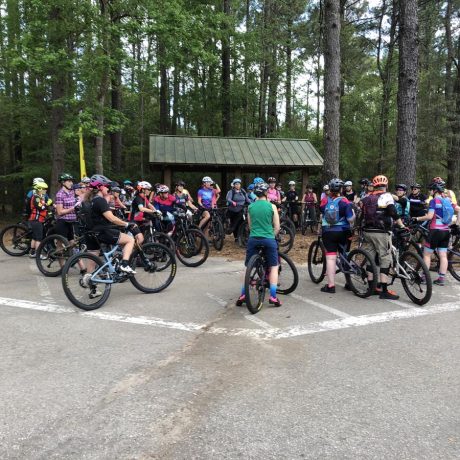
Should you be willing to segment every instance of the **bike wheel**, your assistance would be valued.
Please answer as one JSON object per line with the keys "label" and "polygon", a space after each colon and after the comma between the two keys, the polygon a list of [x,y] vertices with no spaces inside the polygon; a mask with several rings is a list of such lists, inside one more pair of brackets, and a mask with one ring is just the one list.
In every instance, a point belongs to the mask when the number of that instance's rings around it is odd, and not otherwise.
{"label": "bike wheel", "polygon": [[0,234],[0,246],[4,252],[11,256],[22,256],[29,252],[31,240],[31,231],[27,226],[20,224],[15,224],[5,227]]}
{"label": "bike wheel", "polygon": [[451,250],[448,251],[448,269],[451,275],[458,281],[460,281],[460,244],[458,244],[453,246]]}
{"label": "bike wheel", "polygon": [[145,243],[150,242],[161,244],[165,246],[169,249],[174,253],[176,249],[175,244],[172,238],[168,235],[164,233],[158,232],[153,232],[153,234],[151,238]]}
{"label": "bike wheel", "polygon": [[185,233],[181,233],[178,238],[176,244],[176,254],[181,263],[189,267],[196,267],[202,265],[207,259],[209,255],[209,244],[202,231],[194,229],[188,229]]}
{"label": "bike wheel", "polygon": [[148,243],[143,245],[141,249],[134,250],[130,260],[130,264],[137,273],[129,277],[132,284],[139,290],[145,293],[156,293],[162,291],[172,283],[176,274],[177,266],[174,254],[168,247],[157,243]]}
{"label": "bike wheel", "polygon": [[285,295],[294,292],[298,285],[299,279],[299,275],[296,267],[293,261],[286,255],[279,252],[278,282],[277,293]]}
{"label": "bike wheel", "polygon": [[324,278],[326,273],[326,262],[325,251],[324,246],[317,240],[312,242],[309,249],[308,256],[308,270],[310,278],[313,282],[317,284],[321,282]]}
{"label": "bike wheel", "polygon": [[[62,283],[65,295],[75,306],[86,311],[94,310],[101,307],[107,300],[110,294],[112,284],[99,282],[98,280],[105,281],[110,280],[111,276],[107,267],[96,273],[104,264],[100,258],[90,253],[83,252],[71,256],[67,261],[62,270]],[[86,268],[86,273],[82,273],[81,266]]]}
{"label": "bike wheel", "polygon": [[256,254],[249,260],[246,270],[245,277],[245,299],[246,305],[251,314],[256,314],[262,309],[265,296],[266,285],[265,276],[265,268],[263,263],[263,259],[260,255]]}
{"label": "bike wheel", "polygon": [[214,218],[211,222],[209,233],[212,240],[213,245],[216,250],[219,251],[223,249],[225,235],[223,225],[219,218]]}
{"label": "bike wheel", "polygon": [[428,268],[421,257],[416,253],[410,251],[406,251],[401,256],[399,262],[402,267],[408,275],[408,279],[401,277],[400,278],[404,289],[411,301],[418,305],[424,305],[430,300],[432,293],[432,282]]}
{"label": "bike wheel", "polygon": [[280,219],[280,225],[283,226],[283,225],[289,228],[295,236],[296,230],[296,228],[294,222],[287,216],[285,217]]}
{"label": "bike wheel", "polygon": [[279,234],[278,232],[279,244],[279,252],[286,254],[292,249],[294,243],[295,235],[290,228],[290,227],[284,224],[281,224]]}
{"label": "bike wheel", "polygon": [[38,268],[42,274],[48,277],[55,277],[60,275],[67,259],[73,254],[72,248],[69,248],[69,242],[64,236],[54,234],[56,235],[50,235],[43,239],[36,251],[36,263]]}
{"label": "bike wheel", "polygon": [[[353,250],[348,253],[347,259],[349,266],[342,269],[344,269],[346,281],[353,293],[359,297],[364,298],[369,297],[374,291],[377,281],[377,268],[375,262],[367,252],[367,251],[358,248]],[[372,277],[372,282],[368,278],[368,273],[371,273]]]}
{"label": "bike wheel", "polygon": [[238,233],[238,243],[240,247],[245,248],[246,248],[249,238],[249,232],[250,234],[249,227],[246,219],[244,222],[242,222],[239,228]]}

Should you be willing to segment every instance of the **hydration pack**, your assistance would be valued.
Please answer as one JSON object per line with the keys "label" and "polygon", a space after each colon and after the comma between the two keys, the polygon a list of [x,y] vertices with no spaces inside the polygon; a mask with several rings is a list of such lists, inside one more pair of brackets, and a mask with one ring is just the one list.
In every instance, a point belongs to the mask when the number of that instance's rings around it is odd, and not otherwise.
{"label": "hydration pack", "polygon": [[342,197],[338,197],[333,199],[329,198],[325,207],[324,212],[323,221],[323,225],[332,226],[339,224],[340,222],[339,203],[342,199]]}
{"label": "hydration pack", "polygon": [[372,194],[365,197],[363,201],[364,207],[364,222],[366,227],[381,229],[385,228],[384,220],[384,216],[385,208],[378,208],[378,201],[381,194]]}
{"label": "hydration pack", "polygon": [[443,215],[441,220],[443,224],[448,225],[450,225],[452,222],[454,211],[451,200],[449,198],[443,197],[444,198],[440,198],[440,200],[442,204],[442,211]]}

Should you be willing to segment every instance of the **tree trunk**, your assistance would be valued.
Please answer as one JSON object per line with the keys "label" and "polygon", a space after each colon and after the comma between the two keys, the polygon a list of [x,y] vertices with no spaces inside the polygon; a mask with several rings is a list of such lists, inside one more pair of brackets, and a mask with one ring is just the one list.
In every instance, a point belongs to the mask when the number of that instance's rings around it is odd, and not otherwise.
{"label": "tree trunk", "polygon": [[324,5],[325,11],[325,70],[324,87],[325,97],[324,101],[325,105],[324,122],[324,154],[323,177],[324,181],[327,181],[334,177],[339,177],[340,128],[340,112],[341,76],[340,72],[341,64],[340,39],[341,22],[340,21],[340,4],[339,0],[326,0]]}
{"label": "tree trunk", "polygon": [[169,125],[168,102],[168,86],[167,69],[165,63],[165,58],[166,50],[163,42],[160,40],[158,48],[160,71],[160,121],[159,126],[160,130],[160,134],[167,134],[169,131]]}
{"label": "tree trunk", "polygon": [[288,129],[292,129],[293,125],[292,114],[292,20],[290,17],[288,20],[287,34],[288,34],[286,49],[286,107],[286,112],[285,123]]}
{"label": "tree trunk", "polygon": [[261,64],[260,75],[259,106],[259,118],[258,137],[265,137],[267,130],[267,109],[266,105],[267,91],[270,72],[269,53],[270,53],[268,44],[269,38],[269,33],[268,26],[271,20],[271,0],[265,0],[264,3],[263,24],[262,37],[262,47],[263,59]]}
{"label": "tree trunk", "polygon": [[[117,29],[119,20],[116,18],[111,18],[113,31],[112,38],[113,52],[118,54],[113,67],[113,72],[111,84],[111,106],[113,110],[121,113],[122,109],[122,70],[121,65],[122,61],[121,44],[120,35]],[[118,131],[110,134],[111,146],[111,166],[112,172],[118,175],[122,172],[122,132],[121,127]]]}
{"label": "tree trunk", "polygon": [[171,132],[174,136],[177,134],[177,130],[179,119],[180,113],[179,115],[180,83],[180,71],[177,65],[174,70],[173,83],[173,116],[172,121]]}
{"label": "tree trunk", "polygon": [[227,137],[231,135],[231,79],[230,46],[230,34],[231,32],[229,27],[230,17],[230,0],[223,0],[223,11],[226,21],[223,25],[222,54],[222,127],[223,135]]}
{"label": "tree trunk", "polygon": [[270,65],[269,87],[268,96],[268,111],[267,136],[273,136],[277,129],[277,98],[279,78],[277,66],[277,49],[274,43],[273,48],[272,59]]}
{"label": "tree trunk", "polygon": [[417,130],[417,100],[418,78],[418,21],[417,0],[400,0],[399,74],[399,83],[397,103],[398,109],[397,142],[396,175],[396,182],[409,184],[415,182],[416,176]]}

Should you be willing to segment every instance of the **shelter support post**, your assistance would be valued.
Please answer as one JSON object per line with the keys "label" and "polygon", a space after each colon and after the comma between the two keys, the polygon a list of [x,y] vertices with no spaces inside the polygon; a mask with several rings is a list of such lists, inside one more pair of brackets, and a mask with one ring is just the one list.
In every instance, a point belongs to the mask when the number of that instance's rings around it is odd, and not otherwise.
{"label": "shelter support post", "polygon": [[171,190],[172,182],[172,172],[171,167],[164,167],[163,172],[163,183],[169,187],[170,187]]}
{"label": "shelter support post", "polygon": [[302,168],[302,188],[301,193],[302,197],[305,192],[306,186],[308,185],[309,179],[309,172],[308,168],[304,168],[303,170]]}

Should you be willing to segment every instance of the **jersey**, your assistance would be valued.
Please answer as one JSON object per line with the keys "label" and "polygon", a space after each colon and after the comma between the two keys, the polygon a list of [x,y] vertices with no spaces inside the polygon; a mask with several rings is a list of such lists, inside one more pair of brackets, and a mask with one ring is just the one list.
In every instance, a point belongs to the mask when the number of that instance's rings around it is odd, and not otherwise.
{"label": "jersey", "polygon": [[30,210],[28,220],[33,221],[44,222],[46,218],[47,214],[46,196],[41,196],[35,193],[34,193],[30,199]]}
{"label": "jersey", "polygon": [[189,202],[190,201],[190,197],[189,194],[184,192],[180,193],[177,193],[177,191],[174,195],[176,202],[176,204],[182,206],[180,207],[185,207]]}
{"label": "jersey", "polygon": [[349,202],[354,202],[356,195],[357,194],[353,191],[349,192],[344,191],[342,194]]}
{"label": "jersey", "polygon": [[286,199],[287,201],[292,203],[293,202],[297,202],[299,198],[297,192],[294,190],[290,190],[286,192]]}
{"label": "jersey", "polygon": [[154,207],[160,211],[164,214],[168,212],[172,213],[175,209],[174,205],[176,204],[176,197],[170,194],[169,193],[166,199],[162,199],[160,196],[156,196],[154,200]]}
{"label": "jersey", "polygon": [[[429,211],[434,211],[434,215],[432,219],[429,224],[430,230],[440,230],[449,231],[449,224],[443,223],[444,213],[443,205],[442,203],[442,199],[437,197],[431,200],[429,204]],[[454,211],[455,205],[451,202],[449,198],[446,198],[450,203]]]}
{"label": "jersey", "polygon": [[[353,210],[350,202],[344,197],[336,197],[335,201],[338,208],[338,220],[336,224],[332,225],[328,224],[323,217],[322,230],[323,232],[334,231],[344,231],[350,229],[350,225],[349,220],[353,219]],[[326,207],[328,203],[332,203],[333,198],[331,197],[325,196],[320,204],[321,213],[325,216]]]}
{"label": "jersey", "polygon": [[206,209],[210,209],[214,207],[217,201],[217,192],[215,189],[202,187],[198,191],[198,198],[201,198],[202,207]]}
{"label": "jersey", "polygon": [[281,202],[281,195],[279,191],[274,188],[269,188],[267,193],[267,197],[269,201],[274,202]]}
{"label": "jersey", "polygon": [[110,211],[110,207],[106,199],[100,196],[95,196],[91,202],[91,221],[95,228],[98,227],[105,227],[113,225],[111,222],[106,219],[103,215],[106,211]]}
{"label": "jersey", "polygon": [[273,226],[273,218],[274,212],[272,204],[269,201],[261,199],[263,200],[258,200],[250,205],[248,209],[251,224],[250,237],[261,238],[267,238],[274,239],[275,237]]}
{"label": "jersey", "polygon": [[413,217],[421,217],[425,215],[426,214],[425,201],[427,200],[427,196],[423,194],[419,193],[420,194],[415,195],[411,193],[408,197],[408,198],[410,202],[410,216]]}
{"label": "jersey", "polygon": [[384,232],[389,232],[392,228],[394,219],[398,218],[393,198],[390,193],[378,191],[370,194],[363,199],[363,208],[364,228],[370,230]]}
{"label": "jersey", "polygon": [[312,193],[305,193],[304,198],[303,196],[303,201],[306,205],[306,207],[314,207],[317,200],[315,193],[311,192]]}
{"label": "jersey", "polygon": [[137,194],[134,198],[132,202],[131,209],[131,220],[133,220],[137,222],[143,221],[144,219],[144,212],[140,211],[140,207],[144,207],[148,209],[150,202],[146,196],[142,194]]}

